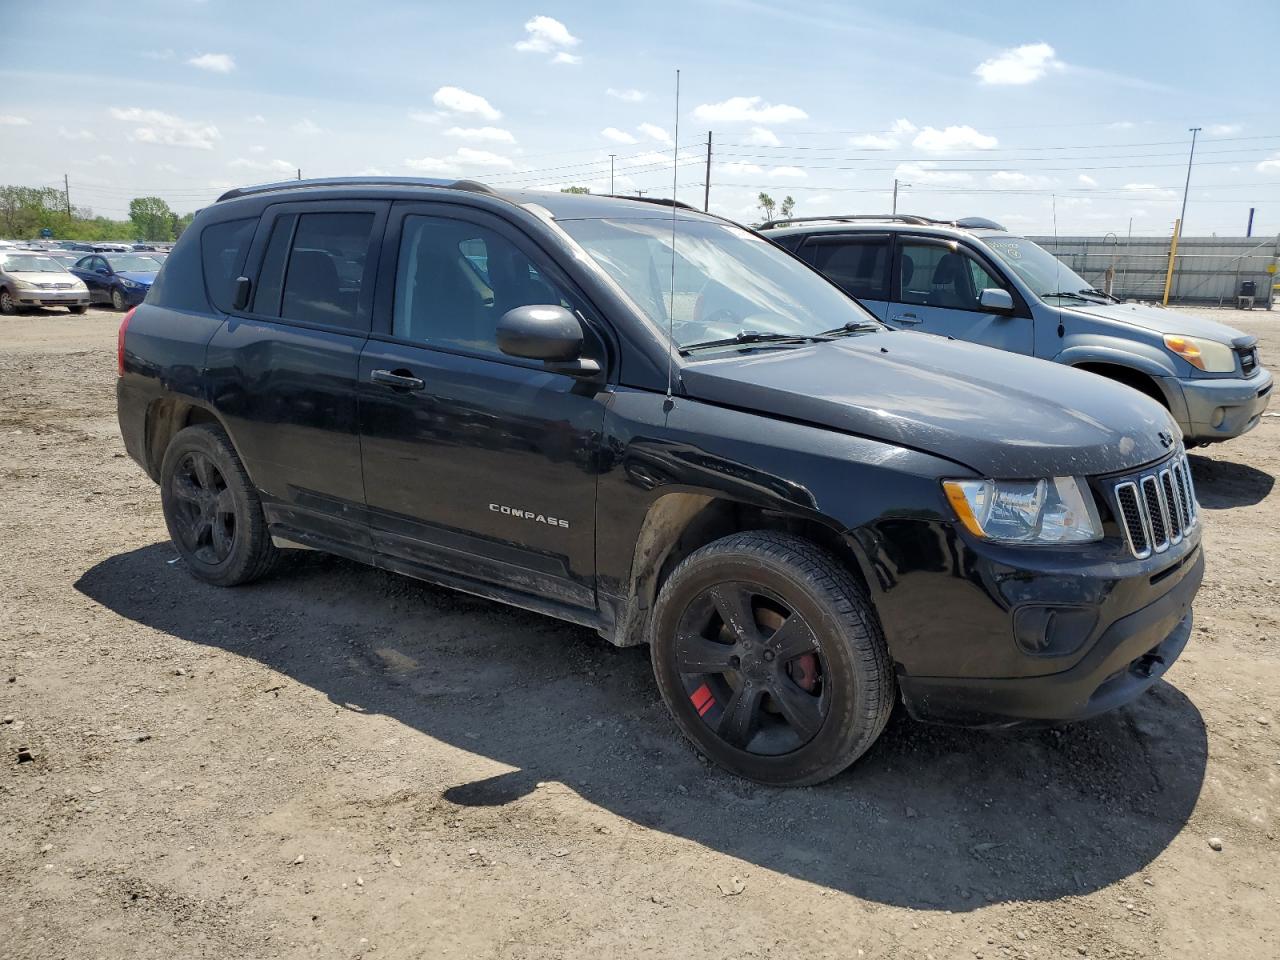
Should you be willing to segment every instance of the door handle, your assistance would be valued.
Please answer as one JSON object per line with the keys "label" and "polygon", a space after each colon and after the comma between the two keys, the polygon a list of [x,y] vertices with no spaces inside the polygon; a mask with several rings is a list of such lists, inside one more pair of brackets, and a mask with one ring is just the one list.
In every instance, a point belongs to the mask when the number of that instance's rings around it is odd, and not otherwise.
{"label": "door handle", "polygon": [[908,325],[914,325],[922,323],[921,319],[912,314],[908,313],[891,317],[890,322]]}
{"label": "door handle", "polygon": [[394,371],[383,369],[374,369],[370,375],[371,382],[397,389],[403,390],[420,391],[425,389],[425,381],[421,378],[413,376],[407,371]]}

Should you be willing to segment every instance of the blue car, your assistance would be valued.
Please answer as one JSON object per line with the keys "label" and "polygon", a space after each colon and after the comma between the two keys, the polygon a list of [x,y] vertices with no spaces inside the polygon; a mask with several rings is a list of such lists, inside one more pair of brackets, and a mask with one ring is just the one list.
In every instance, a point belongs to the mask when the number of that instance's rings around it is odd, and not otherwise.
{"label": "blue car", "polygon": [[119,311],[141,303],[160,269],[160,262],[148,256],[137,254],[101,254],[95,253],[82,258],[69,269],[88,286],[90,303],[109,303]]}

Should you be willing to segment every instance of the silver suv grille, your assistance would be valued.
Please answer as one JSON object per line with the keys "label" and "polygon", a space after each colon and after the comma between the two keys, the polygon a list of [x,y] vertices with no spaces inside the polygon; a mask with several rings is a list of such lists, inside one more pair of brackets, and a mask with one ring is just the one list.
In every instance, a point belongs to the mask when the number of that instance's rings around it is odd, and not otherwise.
{"label": "silver suv grille", "polygon": [[1169,460],[1135,477],[1122,480],[1114,485],[1118,519],[1125,532],[1127,542],[1135,558],[1143,559],[1179,543],[1198,522],[1198,509],[1189,465],[1184,454],[1180,452]]}

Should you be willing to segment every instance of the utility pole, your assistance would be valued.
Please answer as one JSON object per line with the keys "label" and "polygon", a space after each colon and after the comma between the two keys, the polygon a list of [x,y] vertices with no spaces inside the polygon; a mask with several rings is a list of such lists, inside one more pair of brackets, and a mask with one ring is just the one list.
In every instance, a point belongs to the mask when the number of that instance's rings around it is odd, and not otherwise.
{"label": "utility pole", "polygon": [[1246,237],[1251,239],[1256,208],[1252,206],[1249,210],[1246,232]]}
{"label": "utility pole", "polygon": [[636,189],[634,194],[638,197],[642,197],[650,191],[644,190]]}
{"label": "utility pole", "polygon": [[610,188],[609,192],[611,196],[615,193],[614,178],[614,162],[617,154],[609,154],[610,160]]}
{"label": "utility pole", "polygon": [[1179,236],[1181,229],[1181,224],[1185,224],[1185,212],[1186,208],[1195,147],[1197,134],[1203,128],[1198,127],[1189,129],[1192,135],[1186,180],[1184,187],[1184,193],[1181,210],[1181,214],[1178,220],[1179,226]]}
{"label": "utility pole", "polygon": [[72,209],[69,194],[69,176],[64,172],[64,192],[67,217],[72,217]]}
{"label": "utility pole", "polygon": [[712,151],[712,131],[708,131],[706,149],[706,171],[704,187],[704,212],[709,212],[709,195],[711,171]]}
{"label": "utility pole", "polygon": [[897,205],[899,186],[906,187],[913,186],[910,184],[905,182],[901,183],[897,177],[894,180],[892,208],[891,213],[896,215]]}
{"label": "utility pole", "polygon": [[301,171],[299,167],[297,170],[297,174],[296,179],[300,181],[302,179],[301,175]]}

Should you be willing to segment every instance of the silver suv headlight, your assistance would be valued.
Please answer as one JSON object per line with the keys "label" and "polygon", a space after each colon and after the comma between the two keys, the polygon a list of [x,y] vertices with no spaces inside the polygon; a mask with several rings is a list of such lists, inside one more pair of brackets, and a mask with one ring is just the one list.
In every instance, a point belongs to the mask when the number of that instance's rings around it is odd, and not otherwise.
{"label": "silver suv headlight", "polygon": [[983,539],[1010,544],[1041,545],[1093,542],[1102,538],[1102,524],[1093,498],[1085,480],[1073,477],[1057,477],[1028,481],[966,480],[947,480],[942,483],[948,499],[958,518],[969,532]]}
{"label": "silver suv headlight", "polygon": [[1202,371],[1213,373],[1235,372],[1236,368],[1236,355],[1230,346],[1216,341],[1183,335],[1167,334],[1163,338],[1166,348]]}

